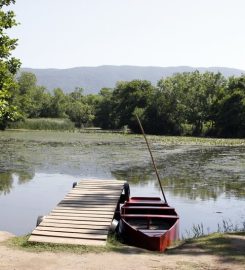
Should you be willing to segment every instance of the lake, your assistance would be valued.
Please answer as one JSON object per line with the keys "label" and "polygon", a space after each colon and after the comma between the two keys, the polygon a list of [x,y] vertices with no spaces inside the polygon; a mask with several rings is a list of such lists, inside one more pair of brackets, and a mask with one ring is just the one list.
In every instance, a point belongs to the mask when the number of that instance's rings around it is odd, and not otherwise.
{"label": "lake", "polygon": [[[161,196],[160,190],[143,137],[139,135],[128,135],[108,133],[93,133],[38,131],[5,131],[0,133],[0,229],[19,235],[28,234],[35,228],[37,216],[48,214],[72,187],[72,183],[83,178],[116,179],[123,179],[129,182],[132,196],[144,195],[149,196]],[[217,231],[218,226],[245,228],[245,140],[225,140],[154,136],[148,136],[159,172],[164,190],[169,204],[176,209],[180,216],[181,236],[187,236],[192,234],[193,226],[202,225],[205,233]]]}

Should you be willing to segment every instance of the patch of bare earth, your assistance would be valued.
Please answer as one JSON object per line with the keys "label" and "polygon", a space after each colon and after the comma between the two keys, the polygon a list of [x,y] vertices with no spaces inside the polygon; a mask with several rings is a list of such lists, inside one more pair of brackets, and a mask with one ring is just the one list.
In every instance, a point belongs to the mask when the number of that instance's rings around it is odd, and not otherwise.
{"label": "patch of bare earth", "polygon": [[0,245],[0,270],[30,270],[49,270],[53,269],[66,270],[74,270],[78,269],[89,270],[98,270],[102,269],[111,270],[118,270],[122,269],[133,270],[143,270],[147,269],[158,270],[174,270],[172,269],[185,270],[197,269],[204,270],[226,270],[230,269],[237,270],[244,270],[245,268],[240,264],[236,262],[228,262],[222,263],[219,257],[213,254],[209,254],[194,245],[183,245],[178,251],[163,253],[164,254],[157,253],[145,252],[139,249],[132,248],[124,249],[120,252],[92,253],[87,253],[80,255],[79,254],[43,252],[39,253],[29,252],[23,250],[15,249],[6,246],[3,242],[13,235],[6,233],[0,232],[0,242],[3,241]]}

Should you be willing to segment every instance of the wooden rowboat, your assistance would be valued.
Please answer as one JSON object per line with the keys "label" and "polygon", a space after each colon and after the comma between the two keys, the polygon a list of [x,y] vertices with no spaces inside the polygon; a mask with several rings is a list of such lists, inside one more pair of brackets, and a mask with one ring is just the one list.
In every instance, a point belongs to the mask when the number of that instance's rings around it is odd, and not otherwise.
{"label": "wooden rowboat", "polygon": [[[163,251],[175,241],[178,240],[179,222],[179,218],[174,208],[170,207],[167,202],[161,183],[160,177],[148,142],[142,125],[137,115],[135,115],[147,145],[156,174],[163,197],[164,201],[163,201],[158,197],[131,197],[124,203],[120,210],[119,235],[120,233],[126,243],[139,247],[154,251]],[[129,188],[128,193],[129,195]]]}
{"label": "wooden rowboat", "polygon": [[179,232],[179,218],[174,208],[170,207],[168,204],[157,197],[132,197],[122,205],[120,212],[121,218],[119,225],[119,232],[127,244],[143,248],[154,251],[163,251],[175,241],[178,240]]}

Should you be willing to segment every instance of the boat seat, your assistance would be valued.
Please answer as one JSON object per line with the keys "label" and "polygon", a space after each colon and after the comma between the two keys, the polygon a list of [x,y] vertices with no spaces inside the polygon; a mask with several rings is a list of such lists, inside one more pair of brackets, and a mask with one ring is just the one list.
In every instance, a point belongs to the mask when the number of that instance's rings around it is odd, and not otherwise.
{"label": "boat seat", "polygon": [[166,207],[168,206],[164,204],[159,202],[150,202],[146,201],[144,202],[140,201],[142,202],[126,202],[126,204],[124,205],[129,206],[150,206],[148,207],[155,206],[153,207],[157,206],[162,207]]}
{"label": "boat seat", "polygon": [[122,218],[132,218],[130,217],[135,218],[173,218],[175,219],[178,218],[176,219],[180,218],[176,215],[160,215],[144,214],[121,214]]}
{"label": "boat seat", "polygon": [[131,205],[133,206],[129,205],[124,205],[126,206],[122,206],[122,209],[147,209],[151,210],[149,209],[159,210],[157,209],[162,210],[166,210],[164,209],[170,210],[174,210],[176,209],[172,207],[160,206],[149,206],[145,205],[139,206]]}
{"label": "boat seat", "polygon": [[168,230],[138,230],[141,232],[150,237],[160,237],[165,234]]}
{"label": "boat seat", "polygon": [[169,230],[157,230],[147,229],[143,229],[145,230],[140,230],[141,232],[150,234],[153,233],[151,234],[156,233],[164,233],[168,231]]}

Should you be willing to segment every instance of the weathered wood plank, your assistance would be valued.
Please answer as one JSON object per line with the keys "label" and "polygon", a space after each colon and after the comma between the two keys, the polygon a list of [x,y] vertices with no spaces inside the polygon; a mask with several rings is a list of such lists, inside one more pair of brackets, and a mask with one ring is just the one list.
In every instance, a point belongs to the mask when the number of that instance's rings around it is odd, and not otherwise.
{"label": "weathered wood plank", "polygon": [[[58,207],[67,208],[77,208],[84,209],[88,208],[89,209],[95,207],[93,208],[98,208],[98,204],[95,203],[97,202],[91,203],[85,203],[85,201],[82,205],[82,203],[80,204],[76,204],[72,203],[74,204],[70,203],[72,204],[66,203],[60,203],[59,202]],[[106,207],[113,207],[111,204],[107,204]],[[115,210],[116,206],[115,204],[114,208]]]}
{"label": "weathered wood plank", "polygon": [[72,233],[58,232],[42,231],[38,231],[36,228],[32,233],[32,235],[50,236],[55,237],[73,238],[82,239],[92,239],[101,240],[105,240],[107,239],[107,235],[102,235],[90,234]]}
{"label": "weathered wood plank", "polygon": [[65,223],[51,222],[47,221],[43,221],[37,228],[44,226],[45,227],[50,227],[63,228],[67,228],[84,229],[95,229],[106,230],[108,231],[110,226],[108,224],[106,225],[101,225],[97,223],[95,224],[90,224],[92,223],[87,224],[83,224]]}
{"label": "weathered wood plank", "polygon": [[113,204],[118,201],[119,198],[115,198],[115,197],[113,198],[105,196],[101,197],[97,196],[99,197],[87,196],[80,196],[78,197],[66,197],[62,200],[65,201],[75,201],[79,202],[86,201],[92,201],[101,202],[101,203],[109,201],[107,202],[112,203],[113,203]]}
{"label": "weathered wood plank", "polygon": [[98,213],[96,214],[105,213],[110,213],[110,214],[114,213],[115,206],[107,208],[89,207],[80,207],[80,209],[76,207],[59,207],[61,206],[54,208],[52,211],[58,212],[56,211],[65,212],[72,212],[76,213],[89,212]]}
{"label": "weathered wood plank", "polygon": [[106,213],[98,215],[99,214],[93,213],[83,213],[79,214],[75,213],[67,213],[61,212],[63,213],[57,212],[52,212],[48,215],[51,216],[59,216],[63,215],[61,216],[74,217],[95,217],[102,218],[104,217],[112,219],[111,218],[111,214]]}
{"label": "weathered wood plank", "polygon": [[99,193],[108,192],[108,190],[110,190],[111,195],[112,194],[118,192],[118,194],[121,190],[116,189],[107,189],[109,188],[100,189],[96,188],[98,189],[93,188],[95,189],[89,188],[74,188],[71,192],[75,193],[76,192],[80,192],[78,193],[85,192],[93,192],[94,194]]}
{"label": "weathered wood plank", "polygon": [[69,196],[80,196],[85,195],[90,196],[88,195],[92,196],[96,196],[97,193],[99,197],[100,196],[112,196],[110,195],[118,196],[118,198],[121,194],[121,191],[116,191],[112,193],[113,192],[105,192],[101,191],[97,192],[98,191],[94,192],[90,190],[83,190],[80,192],[75,190],[70,192],[66,195]]}
{"label": "weathered wood plank", "polygon": [[101,190],[100,189],[105,191],[106,190],[121,190],[123,189],[123,185],[116,185],[118,186],[112,185],[77,185],[71,190],[77,190],[88,189],[92,188],[90,189],[97,189]]}
{"label": "weathered wood plank", "polygon": [[106,199],[100,198],[89,198],[77,199],[73,199],[65,198],[60,202],[69,202],[69,201],[73,203],[74,202],[80,203],[87,202],[95,202],[99,205],[98,206],[103,203],[103,204],[105,203],[113,205],[116,203],[117,203],[118,200],[113,199],[109,199],[105,198]]}
{"label": "weathered wood plank", "polygon": [[109,182],[107,183],[112,182],[118,182],[123,184],[124,183],[126,182],[122,180],[110,179],[94,179],[88,178],[84,178],[78,183],[87,182],[85,181],[90,182],[88,181],[97,182]]}
{"label": "weathered wood plank", "polygon": [[90,229],[86,228],[83,229],[79,228],[71,228],[57,227],[59,228],[54,227],[38,226],[36,229],[36,231],[40,231],[61,232],[68,232],[84,234],[92,234],[107,235],[108,233],[108,231],[106,230]]}
{"label": "weathered wood plank", "polygon": [[87,210],[89,211],[83,210],[76,211],[74,210],[59,210],[55,209],[51,211],[50,214],[56,214],[60,213],[61,215],[61,213],[68,214],[88,214],[100,216],[107,215],[111,215],[109,216],[113,215],[114,211],[107,211],[103,210],[99,211],[95,211]]}
{"label": "weathered wood plank", "polygon": [[45,220],[54,219],[61,220],[59,219],[66,220],[75,220],[73,221],[79,220],[77,221],[83,220],[96,221],[100,222],[103,221],[107,221],[109,222],[113,219],[110,217],[101,217],[93,216],[89,217],[83,216],[76,216],[78,217],[72,216],[73,217],[67,216],[62,216],[64,215],[56,216],[50,215],[46,217],[45,216]]}
{"label": "weathered wood plank", "polygon": [[77,245],[96,246],[104,246],[106,245],[106,241],[104,240],[90,240],[88,239],[64,238],[55,237],[45,236],[31,235],[28,241],[33,242],[49,243],[60,244],[68,244]]}
{"label": "weathered wood plank", "polygon": [[[71,202],[62,200],[58,205],[59,206],[69,206],[67,207],[72,206],[72,207],[76,206],[91,207],[94,205],[97,206],[99,205],[102,205],[102,202],[96,201],[87,201]],[[111,202],[103,202],[103,205],[107,205],[108,206],[112,205]]]}
{"label": "weathered wood plank", "polygon": [[110,187],[102,187],[104,188],[100,187],[78,187],[78,188],[76,187],[72,189],[74,190],[72,191],[83,191],[88,190],[98,192],[103,191],[101,192],[110,190],[111,192],[121,190],[121,189]]}
{"label": "weathered wood plank", "polygon": [[53,219],[45,218],[45,222],[53,223],[70,224],[75,224],[84,225],[82,224],[90,225],[88,224],[95,225],[107,225],[110,223],[107,221],[103,221],[97,222],[99,221],[83,220],[73,220],[57,219]]}
{"label": "weathered wood plank", "polygon": [[69,210],[74,211],[99,211],[97,212],[103,211],[114,212],[115,206],[110,206],[106,207],[100,206],[101,207],[96,206],[90,207],[61,207],[57,206],[54,210],[58,210],[67,211]]}
{"label": "weathered wood plank", "polygon": [[79,182],[78,181],[77,185],[81,185],[85,184],[96,185],[94,184],[99,185],[121,185],[124,184],[119,182],[121,181],[100,181],[102,180],[97,181],[91,180],[93,181],[83,181],[83,180]]}
{"label": "weathered wood plank", "polygon": [[112,195],[119,195],[117,194],[121,193],[121,189],[114,190],[102,189],[98,190],[86,188],[87,189],[83,188],[84,189],[80,188],[82,189],[73,189],[66,194],[86,194],[91,193],[93,195],[97,193],[101,194]]}
{"label": "weathered wood plank", "polygon": [[83,184],[79,184],[77,185],[72,189],[81,189],[85,188],[100,189],[107,189],[111,190],[114,189],[118,190],[116,189],[121,189],[123,188],[121,184],[115,185],[106,184],[102,185],[94,184],[95,185]]}
{"label": "weathered wood plank", "polygon": [[[79,193],[81,194],[69,194],[66,196],[65,197],[65,198],[69,198],[79,200],[81,197],[81,199],[84,198],[94,198],[94,195],[96,194],[85,194]],[[110,198],[111,199],[117,200],[119,199],[117,195],[105,194],[99,194],[97,195],[101,196],[102,199]]]}
{"label": "weathered wood plank", "polygon": [[67,193],[68,195],[71,194],[75,195],[79,194],[77,195],[82,194],[89,194],[89,193],[93,195],[96,193],[94,192],[99,192],[100,194],[111,195],[115,195],[115,194],[117,195],[121,193],[121,190],[117,190],[112,192],[113,191],[108,190],[104,190],[96,191],[88,189],[76,190],[74,189],[72,190]]}

